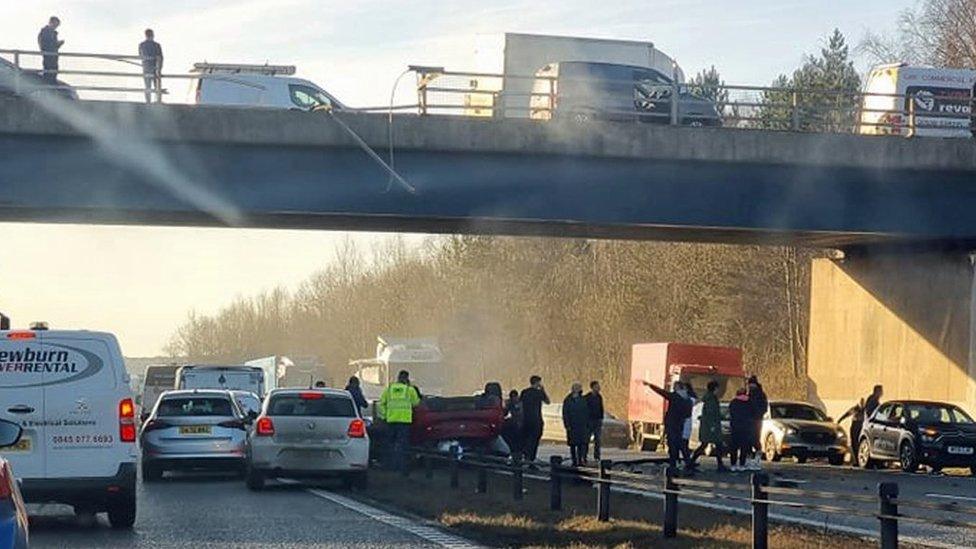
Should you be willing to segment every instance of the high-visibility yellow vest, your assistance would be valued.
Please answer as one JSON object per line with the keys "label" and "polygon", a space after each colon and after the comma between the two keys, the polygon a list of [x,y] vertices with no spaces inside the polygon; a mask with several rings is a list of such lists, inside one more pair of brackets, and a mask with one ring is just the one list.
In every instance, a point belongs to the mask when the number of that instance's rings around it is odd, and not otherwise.
{"label": "high-visibility yellow vest", "polygon": [[384,391],[380,398],[378,411],[381,418],[385,419],[386,423],[412,423],[412,415],[413,407],[420,403],[420,399],[419,394],[415,388],[407,384],[396,382],[388,386]]}

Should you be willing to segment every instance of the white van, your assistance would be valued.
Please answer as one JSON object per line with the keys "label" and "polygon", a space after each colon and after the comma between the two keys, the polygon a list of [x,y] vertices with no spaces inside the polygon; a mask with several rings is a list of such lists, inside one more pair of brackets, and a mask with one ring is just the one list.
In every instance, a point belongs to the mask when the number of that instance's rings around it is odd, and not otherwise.
{"label": "white van", "polygon": [[252,392],[262,398],[266,391],[265,374],[261,367],[241,365],[226,366],[210,365],[188,365],[180,368],[177,373],[177,389],[209,389]]}
{"label": "white van", "polygon": [[179,367],[176,365],[148,365],[146,369],[140,397],[139,405],[142,411],[142,416],[147,417],[153,408],[160,395],[164,392],[173,390],[175,387],[176,373]]}
{"label": "white van", "polygon": [[297,69],[293,66],[202,63],[196,63],[191,71],[201,76],[191,81],[191,89],[195,103],[199,105],[223,105],[305,110],[323,106],[330,106],[337,110],[347,109],[330,94],[309,80],[293,77]]}
{"label": "white van", "polygon": [[77,513],[106,512],[114,528],[131,528],[136,516],[136,438],[135,407],[122,355],[116,337],[107,333],[70,330],[49,331],[39,327],[31,330],[0,330],[0,417],[20,424],[24,430],[20,443],[2,451],[22,481],[22,492],[26,502],[53,502],[73,505]]}
{"label": "white van", "polygon": [[965,138],[972,138],[972,101],[974,86],[976,82],[976,70],[920,67],[914,67],[900,63],[879,66],[872,69],[865,81],[864,90],[865,95],[861,107],[859,133],[870,135],[890,135]]}

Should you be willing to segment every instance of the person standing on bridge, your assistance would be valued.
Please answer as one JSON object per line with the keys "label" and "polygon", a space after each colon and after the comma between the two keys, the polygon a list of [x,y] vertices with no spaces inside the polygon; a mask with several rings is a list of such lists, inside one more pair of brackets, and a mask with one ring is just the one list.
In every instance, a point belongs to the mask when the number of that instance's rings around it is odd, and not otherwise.
{"label": "person standing on bridge", "polygon": [[542,384],[542,378],[537,375],[532,375],[529,380],[530,386],[522,391],[520,398],[523,409],[523,432],[522,439],[524,459],[530,463],[530,467],[535,467],[534,463],[537,458],[539,445],[544,427],[544,422],[542,414],[542,404],[550,404],[550,400]]}
{"label": "person standing on bridge", "polygon": [[723,463],[723,455],[725,450],[722,438],[721,411],[720,403],[716,392],[719,386],[718,381],[712,380],[707,383],[706,391],[702,398],[702,409],[699,421],[699,440],[700,444],[691,457],[693,463],[703,455],[710,446],[717,463],[717,471],[721,473],[729,471]]}
{"label": "person standing on bridge", "polygon": [[873,387],[872,394],[867,397],[864,402],[864,418],[869,419],[880,404],[883,396],[883,386],[879,384]]}
{"label": "person standing on bridge", "polygon": [[147,104],[152,102],[152,93],[155,89],[157,103],[162,101],[161,74],[163,63],[163,53],[160,44],[154,40],[154,31],[151,29],[145,29],[145,40],[139,44],[138,51],[142,61],[143,72],[145,88],[145,99]]}
{"label": "person standing on bridge", "polygon": [[735,396],[729,405],[731,440],[731,449],[730,454],[731,468],[733,472],[748,470],[745,466],[747,458],[753,449],[754,408],[749,401],[749,397],[746,388],[739,387]]}
{"label": "person standing on bridge", "polygon": [[849,417],[851,418],[851,424],[849,430],[849,444],[853,456],[856,451],[859,443],[860,432],[861,433],[865,416],[865,399],[861,398],[859,402],[845,412],[838,418],[837,423],[839,424]]}
{"label": "person standing on bridge", "polygon": [[[594,380],[590,384],[590,392],[585,395],[586,400],[589,412],[589,434],[592,438],[593,444],[593,456],[596,462],[601,461],[602,439],[602,429],[605,412],[600,383]],[[584,461],[588,458],[584,455]]]}
{"label": "person standing on bridge", "polygon": [[413,419],[413,410],[420,402],[420,396],[416,389],[410,384],[409,372],[402,370],[398,374],[397,381],[389,385],[382,394],[377,407],[377,415],[387,423],[392,441],[392,453],[390,461],[392,468],[406,475],[407,471],[406,458],[409,444],[410,430]]}
{"label": "person standing on bridge", "polygon": [[645,385],[665,399],[667,403],[664,419],[664,432],[667,443],[668,457],[668,463],[670,467],[676,467],[683,447],[683,436],[685,420],[691,416],[692,409],[691,400],[687,388],[683,382],[674,382],[674,391],[668,391],[647,381],[642,381]]}
{"label": "person standing on bridge", "polygon": [[760,458],[763,450],[761,440],[762,424],[765,416],[768,410],[768,399],[761,384],[760,384],[756,375],[749,376],[747,384],[749,401],[753,411],[752,436],[752,454],[746,465],[748,470],[759,471],[762,469]]}
{"label": "person standing on bridge", "polygon": [[44,72],[42,78],[53,85],[57,85],[57,80],[59,65],[59,57],[58,52],[65,42],[58,39],[58,34],[57,30],[61,23],[58,17],[52,16],[46,26],[41,29],[37,37],[39,49],[43,54],[43,59],[42,64]]}

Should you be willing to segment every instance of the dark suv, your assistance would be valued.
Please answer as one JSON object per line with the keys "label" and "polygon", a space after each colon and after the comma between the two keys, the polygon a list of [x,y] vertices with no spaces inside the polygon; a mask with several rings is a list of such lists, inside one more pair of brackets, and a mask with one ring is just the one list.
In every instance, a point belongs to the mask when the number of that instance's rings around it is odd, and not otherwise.
{"label": "dark suv", "polygon": [[976,424],[968,414],[955,405],[939,402],[906,400],[888,402],[881,405],[865,423],[857,447],[857,461],[862,467],[871,468],[881,463],[898,461],[903,471],[914,472],[921,465],[926,465],[937,471],[945,467],[968,467],[976,477]]}

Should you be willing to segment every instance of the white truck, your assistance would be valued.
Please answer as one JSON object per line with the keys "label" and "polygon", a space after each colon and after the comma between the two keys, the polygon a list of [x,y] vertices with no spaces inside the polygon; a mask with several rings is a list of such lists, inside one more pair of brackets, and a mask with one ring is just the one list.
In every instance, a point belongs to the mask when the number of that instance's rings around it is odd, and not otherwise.
{"label": "white truck", "polygon": [[[244,362],[245,366],[258,367],[264,372],[265,384],[264,389],[265,393],[277,388],[280,386],[280,382],[286,375],[290,367],[294,366],[292,360],[285,356],[277,355],[270,356],[251,360]],[[263,396],[263,393],[258,395]]]}
{"label": "white truck", "polygon": [[956,138],[972,138],[972,107],[976,70],[926,67],[915,67],[902,63],[874,67],[868,75],[863,88],[865,95],[861,107],[859,133],[869,135],[883,135]]}
{"label": "white truck", "polygon": [[[684,82],[684,74],[674,59],[655,48],[653,42],[515,33],[505,33],[504,38],[503,71],[502,88],[499,101],[504,108],[496,110],[495,115],[519,118],[530,118],[531,100],[536,73],[551,63],[566,62],[596,62],[626,65],[654,69],[680,82]],[[465,101],[478,113],[491,113],[490,104],[494,99],[493,95],[471,94]],[[484,90],[495,84],[496,79],[473,80],[472,84],[475,89]],[[485,49],[485,55],[493,55],[489,49]],[[488,63],[480,62],[478,66],[487,67]]]}
{"label": "white truck", "polygon": [[386,386],[395,381],[399,370],[407,370],[410,374],[412,384],[418,387],[423,395],[442,395],[447,387],[441,351],[435,338],[396,338],[385,336],[377,336],[376,358],[363,359],[351,361],[350,365],[360,379],[363,392],[368,402],[378,400]]}

